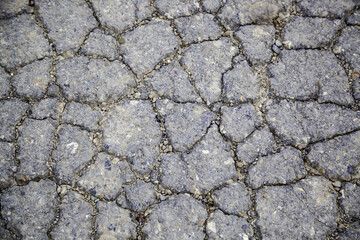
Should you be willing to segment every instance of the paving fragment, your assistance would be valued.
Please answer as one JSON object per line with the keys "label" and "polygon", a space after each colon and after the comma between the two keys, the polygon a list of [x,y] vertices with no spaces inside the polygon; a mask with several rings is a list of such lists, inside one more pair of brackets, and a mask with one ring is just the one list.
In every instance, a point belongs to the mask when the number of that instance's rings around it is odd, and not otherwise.
{"label": "paving fragment", "polygon": [[174,22],[176,28],[184,42],[187,44],[198,42],[206,40],[215,39],[221,35],[221,30],[218,25],[214,20],[214,15],[200,13],[193,16],[176,19]]}
{"label": "paving fragment", "polygon": [[354,97],[356,100],[360,100],[360,77],[356,79],[355,79],[352,84],[352,88],[354,96]]}
{"label": "paving fragment", "polygon": [[238,53],[238,49],[234,46],[228,38],[222,38],[215,41],[208,41],[196,44],[192,44],[185,52],[181,61],[186,69],[190,72],[197,88],[203,98],[208,102],[212,103],[220,100],[221,94],[221,82],[222,74],[231,67],[232,58]]}
{"label": "paving fragment", "polygon": [[57,124],[55,121],[49,120],[35,120],[27,118],[19,128],[19,135],[17,143],[19,148],[17,156],[17,160],[20,162],[18,170],[16,177],[22,180],[30,180],[38,178],[42,178],[48,176],[50,172],[49,170],[48,163],[50,156],[51,150],[54,146],[53,141]]}
{"label": "paving fragment", "polygon": [[339,234],[339,239],[342,240],[350,240],[359,239],[360,237],[360,222],[356,222],[354,223],[349,225],[349,226],[343,233]]}
{"label": "paving fragment", "polygon": [[4,0],[0,1],[0,17],[11,17],[22,12],[29,12],[31,11],[31,7],[29,7],[28,2],[29,1],[21,0]]}
{"label": "paving fragment", "polygon": [[336,135],[344,134],[360,128],[360,113],[348,109],[344,109],[336,105],[330,104],[320,104],[313,102],[291,102],[286,100],[276,101],[271,100],[267,104],[266,108],[267,116],[266,118],[269,125],[284,142],[289,143],[298,147],[302,148],[306,147],[308,143],[333,137]]}
{"label": "paving fragment", "polygon": [[146,237],[146,239],[157,239],[161,240],[170,239],[203,239],[205,236],[202,225],[203,225],[207,217],[206,207],[200,203],[200,202],[185,194],[181,194],[176,196],[173,196],[157,205],[152,210],[148,220],[145,224],[142,230]]}
{"label": "paving fragment", "polygon": [[347,21],[347,24],[354,25],[360,25],[360,10],[356,10],[353,14],[348,17],[346,21]]}
{"label": "paving fragment", "polygon": [[283,32],[283,42],[285,46],[289,49],[310,48],[316,48],[325,47],[329,45],[335,36],[337,32],[341,26],[341,20],[329,20],[325,18],[319,18],[293,17],[285,26]]}
{"label": "paving fragment", "polygon": [[257,157],[270,154],[275,148],[276,144],[274,137],[267,126],[266,126],[260,130],[257,130],[244,141],[239,143],[237,147],[236,153],[239,161],[242,161],[248,164],[254,162]]}
{"label": "paving fragment", "polygon": [[58,134],[58,140],[56,148],[52,153],[52,157],[54,161],[54,165],[53,163],[55,177],[60,184],[71,184],[72,179],[76,173],[84,167],[89,163],[96,152],[96,149],[92,141],[90,134],[86,131],[82,130],[78,127],[67,125],[61,125]]}
{"label": "paving fragment", "polygon": [[280,186],[269,187],[259,190],[256,194],[256,208],[259,218],[257,224],[260,228],[263,239],[325,239],[327,234],[331,233],[336,227],[337,211],[336,198],[336,194],[332,187],[331,183],[322,177],[310,177],[312,178],[302,180],[298,183],[286,186]]}
{"label": "paving fragment", "polygon": [[225,136],[233,141],[238,142],[244,139],[254,131],[258,127],[262,124],[261,114],[253,105],[249,104],[244,104],[234,107],[229,107],[225,106],[221,107],[221,119],[220,130]]}
{"label": "paving fragment", "polygon": [[336,43],[334,47],[334,52],[338,54],[343,55],[346,61],[350,63],[350,66],[358,71],[360,71],[360,27],[358,26],[348,26],[350,27],[345,27],[342,31],[340,36],[337,41],[337,45]]}
{"label": "paving fragment", "polygon": [[155,118],[154,112],[150,103],[146,101],[127,100],[123,100],[113,109],[109,113],[102,126],[104,147],[111,153],[115,154],[118,156],[126,156],[128,159],[134,170],[142,174],[148,173],[152,170],[159,152],[159,146],[162,134],[160,130],[160,127]]}
{"label": "paving fragment", "polygon": [[89,167],[84,173],[77,181],[79,187],[84,189],[91,194],[96,196],[100,198],[104,198],[108,200],[114,200],[118,196],[121,191],[124,184],[135,180],[135,177],[132,172],[127,162],[116,157],[111,156],[105,153],[99,153],[96,160],[94,164]]}
{"label": "paving fragment", "polygon": [[165,127],[170,140],[173,147],[178,150],[182,151],[186,151],[190,149],[196,142],[200,140],[205,133],[211,122],[215,118],[215,114],[208,109],[205,105],[192,103],[179,104],[169,100],[160,100],[156,102],[156,106],[160,114],[164,117],[165,121]]}
{"label": "paving fragment", "polygon": [[100,59],[94,59],[90,60],[85,57],[74,57],[74,58],[62,60],[57,65],[57,81],[61,87],[66,98],[70,101],[74,100],[92,103],[101,102],[113,102],[120,98],[129,92],[130,88],[135,86],[136,83],[133,75],[130,71],[124,64],[117,60],[113,61],[109,61]]}
{"label": "paving fragment", "polygon": [[96,234],[96,239],[102,240],[113,239],[136,239],[136,224],[132,220],[132,215],[130,211],[123,209],[118,206],[113,202],[107,202],[99,201],[97,204],[97,208],[99,212],[96,218],[95,224],[97,233]]}
{"label": "paving fragment", "polygon": [[29,117],[41,120],[47,118],[58,119],[64,108],[65,104],[65,103],[60,100],[56,98],[46,98],[42,100],[41,100],[33,105],[29,112]]}
{"label": "paving fragment", "polygon": [[47,88],[49,84],[52,80],[49,72],[51,67],[51,59],[44,59],[39,61],[36,61],[30,64],[19,70],[17,75],[14,77],[13,84],[16,90],[16,93],[22,97],[26,97],[32,99],[41,99],[45,95]]}
{"label": "paving fragment", "polygon": [[222,5],[226,1],[222,0],[203,0],[200,2],[202,7],[204,11],[213,13],[217,12]]}
{"label": "paving fragment", "polygon": [[156,199],[156,193],[154,189],[154,187],[151,183],[147,183],[139,180],[134,183],[130,185],[126,185],[124,188],[126,197],[129,203],[129,208],[134,211],[139,212],[145,211],[149,206],[155,203]]}
{"label": "paving fragment", "polygon": [[228,0],[224,6],[220,11],[219,16],[223,25],[228,29],[234,30],[240,25],[244,25],[252,23],[262,24],[267,23],[271,23],[272,20],[279,16],[279,14],[285,14],[290,6],[291,1],[287,0],[271,0],[267,1],[261,0]]}
{"label": "paving fragment", "polygon": [[271,90],[274,91],[274,94],[284,98],[291,98],[299,100],[307,100],[316,98],[321,102],[331,102],[343,105],[352,104],[354,100],[350,93],[350,88],[345,70],[342,67],[334,55],[329,52],[327,52],[316,50],[284,50],[280,56],[280,60],[274,64],[270,64],[269,68],[271,75]]}
{"label": "paving fragment", "polygon": [[346,135],[337,137],[333,139],[327,141],[321,142],[315,144],[310,147],[310,151],[307,157],[309,161],[313,166],[317,168],[323,173],[330,178],[336,180],[342,180],[349,181],[353,178],[360,178],[360,173],[358,168],[360,165],[360,131],[359,131]]}
{"label": "paving fragment", "polygon": [[10,75],[2,68],[0,68],[0,98],[7,98],[10,94],[11,89],[10,82]]}
{"label": "paving fragment", "polygon": [[103,25],[114,28],[121,32],[131,27],[135,24],[137,20],[141,20],[151,16],[150,0],[122,0],[118,1],[106,0],[93,0],[92,3],[94,7],[96,15],[97,15]]}
{"label": "paving fragment", "polygon": [[93,208],[90,203],[86,202],[82,196],[78,193],[70,190],[62,200],[60,204],[60,218],[50,234],[53,239],[71,240],[76,239],[90,239],[92,228],[91,224],[92,220]]}
{"label": "paving fragment", "polygon": [[217,126],[213,124],[208,131],[205,137],[195,146],[190,154],[184,154],[182,160],[179,155],[173,154],[164,155],[161,161],[160,172],[162,173],[161,177],[161,181],[164,186],[178,192],[185,191],[197,194],[202,194],[207,192],[214,188],[224,184],[229,180],[237,177],[234,161],[230,151],[230,145],[224,140],[220,134]]}
{"label": "paving fragment", "polygon": [[89,56],[102,56],[110,59],[111,60],[119,58],[119,55],[117,51],[117,42],[115,38],[109,35],[104,34],[101,30],[97,29],[92,32],[91,32],[89,36],[80,50],[80,53]]}
{"label": "paving fragment", "polygon": [[212,195],[214,202],[215,206],[222,210],[224,212],[228,214],[237,215],[243,215],[247,213],[251,206],[251,202],[250,195],[247,188],[244,183],[240,182],[230,184],[218,190],[214,191]]}
{"label": "paving fragment", "polygon": [[223,87],[224,101],[229,102],[236,102],[234,103],[256,100],[259,94],[260,88],[259,83],[257,79],[257,75],[253,72],[246,60],[241,61],[234,66],[234,68],[226,72],[223,76]]}
{"label": "paving fragment", "polygon": [[36,59],[39,59],[50,55],[51,49],[48,42],[44,37],[42,29],[37,25],[33,15],[23,14],[15,18],[11,18],[7,20],[0,20],[0,63],[7,68],[13,68],[17,66],[22,64],[26,64]]}
{"label": "paving fragment", "polygon": [[48,31],[48,36],[54,41],[56,50],[59,52],[64,52],[68,50],[73,50],[77,51],[86,36],[91,30],[97,26],[97,23],[93,15],[85,0],[65,0],[59,1],[41,0],[37,0],[36,5],[43,22]]}
{"label": "paving fragment", "polygon": [[206,231],[208,235],[211,240],[229,239],[233,239],[244,240],[251,239],[253,236],[253,231],[251,226],[244,218],[240,218],[236,216],[226,215],[219,210],[217,210],[211,214],[206,226]]}
{"label": "paving fragment", "polygon": [[39,182],[31,182],[27,185],[23,186],[16,186],[4,192],[1,197],[2,215],[8,222],[7,227],[16,231],[16,232],[26,240],[33,239],[47,239],[47,230],[50,228],[51,224],[55,217],[56,213],[56,209],[58,202],[58,197],[56,193],[56,184],[49,180],[43,180]]}
{"label": "paving fragment", "polygon": [[0,158],[0,188],[6,188],[10,186],[12,184],[13,180],[13,176],[17,169],[17,168],[15,164],[15,148],[13,143],[1,142],[0,143],[0,153],[1,151]]}
{"label": "paving fragment", "polygon": [[275,28],[271,25],[249,25],[247,26],[243,26],[238,29],[234,34],[236,38],[240,39],[242,47],[244,48],[244,52],[248,59],[253,63],[261,62],[265,62],[269,61],[272,55],[271,48],[275,41]]}
{"label": "paving fragment", "polygon": [[144,80],[145,84],[153,88],[159,95],[177,102],[191,102],[202,101],[197,95],[194,88],[190,83],[188,78],[188,74],[182,69],[178,61],[175,60],[169,64],[164,66],[158,71],[154,71]]}
{"label": "paving fragment", "polygon": [[64,112],[62,116],[62,121],[66,123],[70,123],[76,125],[82,126],[83,127],[87,130],[94,131],[98,130],[100,126],[99,125],[100,121],[102,120],[103,114],[98,108],[92,108],[88,105],[75,102],[69,102],[66,106]]}
{"label": "paving fragment", "polygon": [[360,218],[360,208],[359,210],[360,202],[360,188],[358,185],[350,183],[345,183],[343,187],[343,196],[341,197],[340,204],[344,209],[345,213],[352,217],[356,218]]}
{"label": "paving fragment", "polygon": [[25,113],[29,106],[28,104],[21,101],[15,98],[13,98],[8,100],[0,102],[0,140],[11,141],[15,140],[15,125],[20,121],[22,117]]}
{"label": "paving fragment", "polygon": [[123,35],[124,43],[120,45],[120,51],[124,57],[124,60],[137,75],[142,75],[150,71],[163,59],[175,53],[179,46],[179,41],[174,34],[169,22],[162,20],[153,20],[146,25],[142,25],[133,30],[128,32]]}
{"label": "paving fragment", "polygon": [[277,153],[263,157],[260,157],[255,166],[252,166],[249,170],[247,181],[252,188],[256,189],[264,185],[287,184],[293,181],[298,180],[306,176],[307,173],[304,164],[300,151],[292,147],[284,147]]}
{"label": "paving fragment", "polygon": [[155,6],[162,15],[164,15],[169,18],[176,18],[182,16],[188,16],[194,14],[198,9],[199,5],[198,1],[194,0],[155,0]]}
{"label": "paving fragment", "polygon": [[326,0],[322,1],[312,0],[300,0],[296,5],[300,8],[300,12],[306,16],[321,17],[339,18],[344,17],[347,12],[351,10],[357,5],[359,5],[356,0]]}

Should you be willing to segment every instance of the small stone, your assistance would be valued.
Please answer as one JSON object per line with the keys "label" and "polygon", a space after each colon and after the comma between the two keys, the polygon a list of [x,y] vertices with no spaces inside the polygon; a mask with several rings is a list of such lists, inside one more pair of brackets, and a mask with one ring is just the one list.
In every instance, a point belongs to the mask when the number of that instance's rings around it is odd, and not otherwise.
{"label": "small stone", "polygon": [[47,95],[50,97],[57,98],[55,97],[60,97],[61,95],[60,89],[57,85],[53,84],[50,84],[50,85],[47,90]]}
{"label": "small stone", "polygon": [[131,210],[138,212],[142,212],[146,210],[149,206],[155,203],[156,199],[156,193],[154,189],[154,185],[150,183],[146,183],[139,180],[134,183],[130,185],[127,185],[124,187],[126,198],[129,202],[129,206]]}
{"label": "small stone", "polygon": [[335,230],[337,225],[338,209],[336,203],[337,196],[330,182],[321,177],[310,177],[312,178],[302,180],[295,184],[287,186],[277,186],[264,188],[256,192],[256,209],[259,216],[257,223],[264,239],[326,239],[327,234]]}
{"label": "small stone", "polygon": [[360,203],[360,188],[358,185],[350,183],[345,183],[343,188],[344,192],[344,193],[340,201],[341,206],[345,209],[345,213],[354,218],[360,218],[360,207],[359,209]]}
{"label": "small stone", "polygon": [[325,47],[329,45],[342,25],[340,20],[329,20],[325,18],[315,18],[295,17],[288,22],[285,26],[282,34],[285,47],[289,49],[310,48],[316,48]]}
{"label": "small stone", "polygon": [[357,5],[356,0],[325,0],[320,2],[316,0],[300,0],[297,4],[297,5],[300,9],[300,13],[301,13],[307,16],[318,17],[324,17],[339,18],[344,17],[346,13],[352,9]]}
{"label": "small stone", "polygon": [[56,184],[47,179],[39,182],[31,182],[27,185],[21,186],[16,186],[3,193],[1,197],[2,217],[8,222],[7,227],[17,232],[26,239],[47,239],[47,231],[50,227],[55,217],[58,203],[58,197],[56,193]]}
{"label": "small stone", "polygon": [[238,142],[244,139],[253,132],[256,128],[260,126],[262,122],[260,112],[256,110],[254,106],[250,104],[243,104],[235,107],[231,107],[223,106],[221,109],[221,120],[220,129],[223,134],[228,138],[234,141]]}
{"label": "small stone", "polygon": [[187,44],[195,43],[201,41],[213,39],[218,38],[221,34],[221,30],[217,24],[214,20],[214,16],[210,14],[199,13],[199,14],[189,17],[179,18],[174,21],[176,28],[184,42]]}
{"label": "small stone", "polygon": [[39,59],[50,55],[51,49],[48,42],[44,37],[42,29],[36,24],[34,16],[27,14],[22,14],[15,18],[11,18],[7,20],[0,20],[0,61],[1,65],[7,68],[13,68],[19,65],[26,64],[36,59]]}
{"label": "small stone", "polygon": [[81,195],[73,191],[69,191],[65,197],[62,200],[60,204],[60,219],[54,227],[50,234],[52,238],[57,239],[64,239],[69,240],[74,239],[90,239],[92,230],[92,220],[93,208],[90,203],[86,202]]}
{"label": "small stone", "polygon": [[263,157],[260,157],[256,165],[250,168],[248,174],[247,181],[254,190],[264,185],[287,184],[293,181],[298,180],[306,176],[307,173],[304,164],[300,151],[292,147],[284,147],[277,153]]}
{"label": "small stone", "polygon": [[86,130],[95,131],[99,129],[99,123],[103,116],[102,112],[98,109],[96,108],[92,108],[88,105],[75,102],[69,102],[66,106],[65,110],[62,116],[62,121],[66,123],[70,123],[75,125],[79,125],[85,128]]}
{"label": "small stone", "polygon": [[344,56],[345,60],[349,63],[350,63],[351,67],[358,71],[360,71],[360,28],[357,26],[348,26],[350,27],[345,27],[342,31],[340,36],[338,39],[336,45],[335,43],[334,49],[339,48],[340,50],[340,55]]}
{"label": "small stone", "polygon": [[134,30],[126,33],[123,36],[125,43],[120,45],[120,51],[124,57],[124,60],[137,75],[142,75],[150,71],[163,59],[176,52],[179,46],[179,41],[174,34],[168,22],[163,20],[153,20],[145,25],[141,25]]}
{"label": "small stone", "polygon": [[15,159],[15,148],[13,143],[1,142],[0,143],[0,153],[1,151],[0,158],[0,188],[4,188],[3,189],[8,187],[12,184],[13,180],[13,176],[16,170]]}
{"label": "small stone", "polygon": [[275,45],[274,46],[273,44],[272,49],[276,54],[280,54],[281,50]]}
{"label": "small stone", "polygon": [[223,88],[224,100],[227,102],[233,102],[238,103],[247,101],[256,100],[259,94],[260,86],[258,81],[257,76],[252,70],[247,62],[248,61],[242,61],[234,66],[234,68],[226,72],[223,76],[223,84],[224,84]]}
{"label": "small stone", "polygon": [[186,1],[180,0],[156,0],[155,2],[155,6],[159,11],[162,15],[164,15],[169,18],[175,18],[183,16],[188,16],[193,14],[197,11],[199,6],[198,1],[194,0],[184,0]]}
{"label": "small stone", "polygon": [[237,147],[237,156],[239,160],[247,163],[248,164],[254,162],[255,158],[261,156],[270,154],[274,149],[276,145],[276,143],[274,137],[267,126],[259,130],[257,130],[251,135],[243,142],[239,143]]}
{"label": "small stone", "polygon": [[65,52],[70,49],[77,51],[86,36],[91,30],[97,26],[97,23],[90,8],[89,8],[85,0],[64,0],[60,2],[58,1],[40,0],[36,0],[36,5],[40,15],[46,27],[49,31],[48,36],[54,41],[56,50],[59,52]]}
{"label": "small stone", "polygon": [[277,40],[276,39],[275,44],[277,47],[282,47],[283,45],[281,41]]}
{"label": "small stone", "polygon": [[56,98],[46,98],[35,104],[33,106],[30,110],[30,114],[28,115],[32,118],[39,119],[51,118],[54,119],[58,119],[64,108],[65,104],[65,103],[60,100]]}
{"label": "small stone", "polygon": [[111,239],[136,239],[136,224],[131,220],[132,213],[128,210],[123,209],[117,206],[116,203],[99,201],[97,204],[97,208],[99,212],[96,218],[95,227],[96,225],[96,239],[102,240]]}
{"label": "small stone", "polygon": [[17,178],[24,180],[30,180],[38,178],[43,178],[49,175],[50,171],[48,166],[48,162],[50,157],[51,151],[54,145],[53,140],[55,136],[55,127],[58,124],[50,120],[34,120],[27,118],[23,123],[18,129],[19,131],[19,135],[17,143],[19,147],[17,158],[20,163],[19,168],[17,174]]}
{"label": "small stone", "polygon": [[244,215],[249,210],[251,206],[251,202],[250,195],[245,184],[241,182],[230,184],[218,190],[214,191],[212,196],[214,200],[215,206],[216,206],[223,211],[228,214],[237,215]]}
{"label": "small stone", "polygon": [[205,236],[202,226],[207,218],[207,214],[205,206],[188,195],[181,194],[176,196],[173,196],[157,205],[152,209],[151,213],[142,230],[145,235],[146,239],[203,239]]}
{"label": "small stone", "polygon": [[231,239],[235,239],[244,240],[251,239],[253,236],[253,231],[251,226],[244,218],[240,218],[236,216],[226,215],[219,210],[217,210],[211,214],[206,226],[206,231],[208,235],[211,240]]}
{"label": "small stone", "polygon": [[271,48],[275,41],[275,28],[271,25],[249,25],[247,26],[242,26],[235,32],[234,36],[240,40],[241,44],[244,49],[244,52],[247,57],[252,63],[261,62],[268,62],[272,56]]}
{"label": "small stone", "polygon": [[55,176],[59,183],[64,184],[70,184],[75,174],[89,163],[96,152],[96,149],[94,145],[91,140],[90,134],[86,131],[82,130],[78,127],[74,127],[69,125],[62,125],[58,131],[58,140],[57,147],[52,153],[52,157],[54,160],[54,172]]}
{"label": "small stone", "polygon": [[[10,75],[2,68],[0,68],[0,98],[5,98],[9,97],[11,89],[10,82]],[[1,10],[1,6],[0,8]]]}
{"label": "small stone", "polygon": [[133,181],[135,178],[127,162],[118,158],[109,155],[105,153],[99,153],[96,160],[94,164],[89,167],[85,172],[77,181],[79,187],[84,189],[91,194],[96,196],[100,198],[104,198],[108,200],[113,200],[117,197],[121,190],[124,184]]}
{"label": "small stone", "polygon": [[110,59],[115,59],[119,58],[119,54],[117,52],[117,43],[115,38],[111,36],[103,34],[100,30],[96,29],[91,33],[85,42],[80,51],[83,54],[89,56],[93,55],[106,57]]}
{"label": "small stone", "polygon": [[29,106],[28,104],[21,101],[15,98],[4,101],[0,101],[0,140],[11,141],[15,140],[15,126],[21,119],[25,113]]}
{"label": "small stone", "polygon": [[192,147],[205,133],[211,122],[215,118],[215,114],[207,109],[205,105],[192,103],[180,104],[176,103],[169,100],[165,100],[161,101],[157,101],[156,106],[165,119],[165,127],[171,142],[175,149],[182,151],[186,151]]}
{"label": "small stone", "polygon": [[215,41],[208,41],[196,44],[192,44],[185,52],[181,61],[186,69],[190,72],[192,77],[199,92],[204,99],[209,102],[212,103],[220,100],[221,94],[221,82],[222,74],[231,68],[231,59],[238,53],[238,49],[234,46],[228,38],[222,38]]}
{"label": "small stone", "polygon": [[346,135],[340,136],[330,140],[321,142],[315,144],[310,147],[310,151],[307,157],[309,161],[312,165],[325,173],[325,175],[334,180],[342,180],[349,181],[357,177],[360,173],[357,169],[360,162],[360,131],[359,131]]}

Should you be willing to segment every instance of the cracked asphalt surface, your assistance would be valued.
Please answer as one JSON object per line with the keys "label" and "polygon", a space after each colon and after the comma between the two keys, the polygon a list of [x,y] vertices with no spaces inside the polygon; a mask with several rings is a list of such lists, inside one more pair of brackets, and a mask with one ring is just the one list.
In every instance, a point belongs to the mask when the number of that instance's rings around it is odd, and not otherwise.
{"label": "cracked asphalt surface", "polygon": [[0,0],[0,239],[72,239],[99,239],[104,240],[127,239],[181,240],[186,239],[325,239],[360,240],[360,0],[182,0]]}

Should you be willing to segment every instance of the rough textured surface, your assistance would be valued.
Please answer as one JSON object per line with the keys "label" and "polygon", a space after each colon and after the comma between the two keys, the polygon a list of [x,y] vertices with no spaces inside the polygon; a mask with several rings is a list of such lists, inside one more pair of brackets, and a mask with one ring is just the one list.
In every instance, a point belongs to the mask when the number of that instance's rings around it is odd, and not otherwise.
{"label": "rough textured surface", "polygon": [[97,26],[97,22],[93,16],[91,10],[85,1],[81,0],[64,0],[60,2],[59,1],[41,0],[37,0],[36,3],[40,15],[48,31],[48,36],[54,41],[56,50],[59,52],[63,52],[69,50],[78,50],[80,44],[84,41],[85,37],[91,30]]}
{"label": "rough textured surface", "polygon": [[69,191],[65,197],[62,200],[60,204],[60,218],[50,234],[54,239],[64,239],[69,240],[74,239],[89,239],[91,235],[91,224],[93,209],[90,203],[86,202],[81,195],[73,191]]}
{"label": "rough textured surface", "polygon": [[110,61],[98,59],[90,60],[85,57],[74,57],[74,58],[63,60],[58,63],[57,80],[66,98],[70,100],[89,102],[111,102],[115,101],[127,93],[131,87],[135,86],[135,80],[129,69],[122,63],[118,61]]}
{"label": "rough textured surface", "polygon": [[237,215],[244,215],[250,208],[251,204],[250,195],[246,186],[241,182],[231,184],[213,192],[212,196],[214,200],[215,205],[223,211],[228,214]]}
{"label": "rough textured surface", "polygon": [[156,199],[156,194],[154,186],[150,183],[148,183],[140,181],[136,181],[136,182],[130,185],[128,185],[124,187],[126,198],[129,202],[129,207],[134,211],[140,212],[144,211],[151,205],[155,203]]}
{"label": "rough textured surface", "polygon": [[16,18],[12,18],[7,20],[0,20],[0,63],[8,68],[13,68],[21,64],[26,64],[33,60],[38,59],[50,55],[50,47],[48,41],[44,37],[42,30],[39,26],[36,25],[35,20],[33,16],[27,14],[23,14]]}
{"label": "rough textured surface", "polygon": [[11,88],[10,83],[10,75],[2,68],[0,68],[0,98],[5,98],[9,96]]}
{"label": "rough textured surface", "polygon": [[65,103],[60,100],[56,98],[45,98],[37,103],[33,105],[33,106],[29,111],[29,117],[37,119],[46,119],[44,118],[58,119],[64,108],[65,104]]}
{"label": "rough textured surface", "polygon": [[22,12],[29,11],[30,9],[26,0],[2,0],[0,3],[0,17],[10,17]]}
{"label": "rough textured surface", "polygon": [[343,109],[338,106],[330,104],[320,104],[312,102],[291,102],[284,100],[280,101],[269,101],[267,105],[267,120],[271,128],[273,128],[276,134],[284,141],[299,147],[305,147],[308,143],[333,137],[333,136],[350,132],[360,127],[360,117],[359,112],[352,111],[348,109]]}
{"label": "rough textured surface", "polygon": [[306,48],[316,48],[328,46],[341,26],[341,20],[329,20],[325,18],[313,18],[295,17],[288,22],[285,27],[283,31],[283,36],[284,44],[287,48],[291,49]]}
{"label": "rough textured surface", "polygon": [[236,107],[227,107],[225,106],[221,108],[221,120],[220,131],[228,138],[236,142],[238,142],[242,140],[252,133],[255,129],[260,126],[262,122],[260,113],[253,105],[249,104],[244,104]]}
{"label": "rough textured surface", "polygon": [[205,42],[191,45],[186,51],[182,60],[185,68],[191,73],[197,88],[203,98],[208,102],[213,102],[218,101],[221,95],[221,80],[222,74],[231,67],[231,60],[238,52],[238,51],[228,38],[222,38],[216,41]]}
{"label": "rough textured surface", "polygon": [[55,176],[60,183],[65,183],[70,184],[76,172],[77,172],[87,165],[92,159],[96,151],[95,147],[92,142],[90,134],[86,131],[82,130],[78,127],[74,127],[69,125],[62,125],[58,131],[58,143],[55,150],[52,153],[52,157],[54,160],[54,170]]}
{"label": "rough textured surface", "polygon": [[355,11],[352,15],[347,18],[347,23],[353,25],[360,25],[360,10],[356,10],[358,11]]}
{"label": "rough textured surface", "polygon": [[251,187],[255,189],[260,187],[264,185],[285,184],[303,178],[307,174],[301,154],[301,152],[292,147],[285,147],[280,149],[279,153],[274,154],[263,157],[260,157],[255,166],[250,168],[248,177],[247,181]]}
{"label": "rough textured surface", "polygon": [[357,26],[351,26],[344,28],[341,33],[341,36],[338,38],[337,43],[334,47],[334,52],[343,55],[346,61],[350,63],[351,67],[357,70],[358,71],[360,71],[360,28]]}
{"label": "rough textured surface", "polygon": [[58,202],[58,198],[56,192],[56,184],[49,180],[43,180],[39,182],[31,182],[27,185],[23,186],[17,186],[3,193],[1,197],[2,215],[8,222],[8,227],[15,230],[20,236],[24,236],[24,239],[47,239],[47,231],[50,227],[50,225],[54,219],[56,214],[56,209]]}
{"label": "rough textured surface", "polygon": [[128,32],[123,35],[124,40],[124,44],[120,45],[120,50],[124,57],[125,62],[128,64],[137,75],[141,75],[150,71],[164,58],[174,53],[179,46],[179,40],[175,36],[168,22],[161,20],[154,20],[149,23],[141,26],[132,31]]}
{"label": "rough textured surface", "polygon": [[108,200],[113,200],[117,197],[121,190],[124,184],[132,181],[135,179],[133,174],[130,169],[127,162],[118,158],[109,155],[105,153],[100,153],[97,157],[96,162],[88,169],[85,172],[77,181],[79,187],[84,189],[91,194],[96,196],[100,198],[104,198]]}
{"label": "rough textured surface", "polygon": [[300,100],[317,99],[321,102],[332,102],[344,105],[353,103],[353,99],[350,93],[350,88],[346,73],[334,55],[330,53],[317,50],[300,50],[296,51],[292,50],[287,51],[283,51],[279,61],[270,65],[271,81],[271,90],[273,90],[275,95],[285,98],[291,98]]}
{"label": "rough textured surface", "polygon": [[315,0],[300,0],[297,5],[300,9],[301,12],[307,16],[330,17],[343,17],[346,13],[347,12],[354,8],[358,4],[356,0],[330,0],[320,1],[322,2]]}
{"label": "rough textured surface", "polygon": [[352,178],[359,178],[360,176],[359,168],[360,162],[360,131],[359,131],[346,135],[337,137],[333,139],[326,141],[317,143],[311,146],[308,156],[309,162],[330,178],[333,179],[339,179],[347,181],[352,180]]}
{"label": "rough textured surface", "polygon": [[314,177],[313,178],[305,179],[296,184],[282,187],[275,186],[259,190],[256,194],[256,200],[257,204],[256,208],[259,215],[258,225],[264,239],[324,239],[326,235],[330,233],[336,226],[337,209],[336,200],[336,194],[332,188],[331,183],[324,178]]}
{"label": "rough textured surface", "polygon": [[358,222],[354,222],[356,223],[351,224],[343,233],[339,235],[339,239],[342,240],[351,240],[360,238],[360,223]]}
{"label": "rough textured surface", "polygon": [[271,25],[249,25],[247,26],[242,26],[235,32],[234,36],[239,39],[244,50],[244,52],[247,57],[252,63],[269,61],[272,55],[271,47],[275,41],[275,28]]}
{"label": "rough textured surface", "polygon": [[130,211],[121,208],[116,205],[116,203],[110,202],[105,202],[99,201],[97,204],[97,208],[99,212],[97,216],[95,224],[97,233],[96,239],[104,239],[102,240],[111,239],[127,239],[136,237],[136,224],[132,221],[131,217],[132,215]]}
{"label": "rough textured surface", "polygon": [[214,118],[215,114],[211,112],[203,105],[199,105],[191,103],[181,104],[176,103],[168,100],[162,101],[157,101],[156,105],[159,110],[160,114],[164,115],[165,121],[165,126],[171,142],[175,149],[182,151],[185,151],[189,149],[198,141],[205,135],[207,129]]}
{"label": "rough textured surface", "polygon": [[159,239],[163,240],[168,239],[203,239],[205,235],[202,228],[198,227],[205,223],[207,216],[206,208],[201,203],[187,195],[182,194],[177,196],[174,196],[154,207],[149,217],[149,219],[142,230],[147,239]]}
{"label": "rough textured surface", "polygon": [[355,79],[352,84],[352,89],[354,94],[354,98],[357,100],[360,100],[360,77],[356,79]]}
{"label": "rough textured surface", "polygon": [[0,188],[5,188],[10,186],[12,182],[12,178],[14,173],[17,169],[15,162],[15,148],[13,144],[11,143],[4,142],[0,142],[0,153],[1,151],[0,158]]}
{"label": "rough textured surface", "polygon": [[341,206],[344,208],[345,213],[352,217],[356,218],[360,218],[360,210],[358,206],[360,205],[360,187],[355,184],[349,183],[345,183],[343,189],[343,195],[340,201]]}
{"label": "rough textured surface", "polygon": [[253,235],[253,231],[251,226],[245,219],[230,215],[226,215],[219,210],[217,210],[211,214],[206,226],[206,231],[208,235],[210,240],[231,239],[236,239],[243,240],[250,239]]}
{"label": "rough textured surface", "polygon": [[159,11],[159,12],[167,17],[172,18],[174,18],[182,16],[187,16],[192,14],[196,12],[199,6],[198,1],[194,0],[155,0],[155,6]]}
{"label": "rough textured surface", "polygon": [[161,137],[161,133],[159,125],[156,121],[154,112],[150,103],[146,101],[125,100],[119,103],[109,114],[103,125],[104,135],[104,147],[108,149],[108,151],[119,156],[127,156],[133,168],[140,173],[149,173],[154,165],[159,152],[159,145]]}

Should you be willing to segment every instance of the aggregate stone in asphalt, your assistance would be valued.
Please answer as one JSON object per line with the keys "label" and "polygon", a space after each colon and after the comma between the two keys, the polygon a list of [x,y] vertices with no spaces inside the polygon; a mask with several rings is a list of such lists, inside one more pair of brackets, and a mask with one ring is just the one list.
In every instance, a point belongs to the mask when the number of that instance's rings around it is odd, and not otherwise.
{"label": "aggregate stone in asphalt", "polygon": [[105,240],[125,239],[184,240],[221,240],[274,240],[283,239],[360,240],[360,0],[65,0],[0,0],[0,240],[80,239]]}

